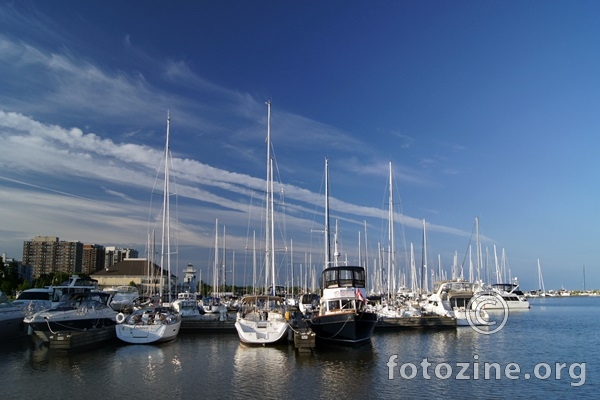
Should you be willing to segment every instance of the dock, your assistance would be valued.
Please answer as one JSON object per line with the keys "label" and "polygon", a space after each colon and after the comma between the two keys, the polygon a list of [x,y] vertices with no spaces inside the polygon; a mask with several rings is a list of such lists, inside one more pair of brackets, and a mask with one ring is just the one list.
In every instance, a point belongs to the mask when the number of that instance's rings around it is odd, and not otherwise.
{"label": "dock", "polygon": [[180,329],[181,332],[198,332],[215,333],[215,332],[222,333],[236,333],[235,324],[236,318],[229,315],[225,319],[216,318],[182,318],[182,321]]}
{"label": "dock", "polygon": [[289,341],[294,343],[295,349],[300,353],[311,352],[314,350],[316,343],[316,336],[299,311],[295,311],[288,314],[290,329]]}
{"label": "dock", "polygon": [[387,331],[407,329],[439,329],[456,328],[456,319],[447,316],[427,315],[421,316],[412,316],[380,319],[375,326],[375,331]]}
{"label": "dock", "polygon": [[102,343],[107,341],[116,339],[115,326],[106,327],[84,331],[63,331],[54,333],[49,336],[49,349],[67,352],[88,349],[98,346]]}

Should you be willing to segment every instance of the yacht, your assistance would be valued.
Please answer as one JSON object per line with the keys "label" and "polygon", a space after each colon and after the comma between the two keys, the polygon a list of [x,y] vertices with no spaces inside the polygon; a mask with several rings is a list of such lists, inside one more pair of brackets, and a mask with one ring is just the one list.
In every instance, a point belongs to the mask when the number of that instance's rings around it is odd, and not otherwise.
{"label": "yacht", "polygon": [[260,295],[248,295],[243,297],[237,315],[235,325],[240,341],[247,344],[273,344],[285,338],[289,327],[288,321],[285,317],[284,298],[277,295],[278,289],[282,290],[283,286],[277,286],[275,280],[275,247],[274,224],[273,191],[273,168],[271,155],[271,135],[270,127],[271,103],[267,101],[267,188],[266,192],[268,201],[266,203],[265,256],[265,273],[271,277],[271,284],[267,291],[267,281],[265,281],[265,289],[268,294]]}
{"label": "yacht", "polygon": [[175,310],[180,314],[183,319],[194,317],[202,316],[204,312],[200,304],[201,300],[199,300],[196,293],[182,292],[178,294],[177,299],[173,301],[172,305]]}
{"label": "yacht", "polygon": [[25,315],[21,308],[12,304],[12,303],[3,292],[0,291],[0,340],[7,339],[18,338],[16,337],[26,336],[27,332],[23,322]]}
{"label": "yacht", "polygon": [[367,310],[366,299],[363,293],[365,289],[365,271],[363,267],[355,266],[333,266],[325,269],[322,274],[322,294],[320,300],[320,305],[318,313],[314,313],[307,321],[319,341],[323,341],[342,344],[360,344],[370,341],[376,323],[378,318],[376,313]]}
{"label": "yacht", "polygon": [[527,298],[519,288],[518,283],[516,281],[512,283],[505,283],[493,284],[486,288],[482,288],[476,294],[474,301],[475,306],[482,304],[486,310],[503,310],[505,306],[501,302],[496,300],[494,297],[500,295],[508,307],[508,310],[527,310],[530,308],[530,304]]}
{"label": "yacht", "polygon": [[282,297],[271,295],[248,295],[243,297],[237,316],[235,327],[241,342],[247,344],[273,344],[285,340],[288,329],[288,322],[285,317],[284,302]]}
{"label": "yacht", "polygon": [[119,339],[127,343],[134,344],[146,344],[170,341],[176,338],[179,332],[182,320],[180,314],[167,303],[160,306],[149,306],[135,310],[130,314],[118,313],[116,320],[116,334]]}
{"label": "yacht", "polygon": [[104,292],[83,292],[77,293],[65,294],[59,304],[47,310],[40,311],[29,317],[25,317],[24,321],[33,333],[45,342],[49,342],[49,335],[58,331],[72,330],[83,331],[115,325],[118,312],[112,309],[109,305],[111,299],[111,295]]}
{"label": "yacht", "polygon": [[481,308],[477,309],[471,302],[478,286],[472,282],[465,281],[461,279],[435,282],[433,292],[428,298],[426,303],[422,306],[425,311],[438,315],[451,317],[456,319],[456,326],[481,325],[488,325],[489,321],[489,315],[486,310]]}
{"label": "yacht", "polygon": [[318,309],[320,297],[317,293],[305,293],[300,296],[298,304],[298,309],[305,317],[309,317],[312,313],[317,311]]}
{"label": "yacht", "polygon": [[17,297],[12,303],[14,305],[19,307],[25,312],[26,316],[31,316],[37,312],[51,308],[56,303],[53,303],[53,296],[54,290],[50,286],[45,288],[33,288],[24,290],[19,293]]}
{"label": "yacht", "polygon": [[135,306],[139,305],[140,299],[139,292],[137,287],[128,285],[116,286],[118,287],[104,289],[104,291],[112,294],[113,296],[110,304],[112,308],[118,311],[131,312]]}

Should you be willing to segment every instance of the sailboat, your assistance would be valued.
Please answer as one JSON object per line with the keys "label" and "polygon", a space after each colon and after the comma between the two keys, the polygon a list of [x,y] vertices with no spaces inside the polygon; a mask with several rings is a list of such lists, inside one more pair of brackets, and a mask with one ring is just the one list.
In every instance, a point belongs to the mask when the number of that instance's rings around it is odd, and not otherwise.
{"label": "sailboat", "polygon": [[[502,310],[506,307],[510,310],[528,310],[530,306],[529,302],[523,292],[520,290],[517,278],[515,276],[512,282],[508,283],[497,283],[489,286],[481,284],[481,277],[480,273],[482,264],[481,245],[479,238],[479,218],[476,216],[476,228],[478,261],[477,268],[478,279],[476,283],[480,285],[479,290],[476,292],[472,302],[472,307],[478,309],[482,307],[486,310]],[[497,301],[498,295],[504,300],[503,302]]]}
{"label": "sailboat", "polygon": [[248,295],[243,297],[236,318],[235,326],[241,342],[247,344],[274,344],[285,339],[289,326],[285,317],[284,300],[281,296],[276,296],[274,247],[273,194],[273,169],[271,157],[270,110],[271,103],[267,102],[268,113],[267,132],[267,155],[266,226],[266,245],[265,264],[267,271],[270,267],[271,283],[271,291],[263,295]]}
{"label": "sailboat", "polygon": [[181,316],[171,305],[170,233],[169,168],[169,148],[170,116],[167,116],[167,127],[165,153],[165,166],[164,175],[162,225],[161,256],[161,279],[159,291],[159,302],[163,302],[163,284],[165,263],[167,267],[168,291],[168,302],[150,305],[136,310],[130,314],[118,313],[116,319],[116,334],[119,339],[125,342],[135,344],[144,344],[174,340],[179,332],[181,324]]}
{"label": "sailboat", "polygon": [[[389,165],[389,196],[388,215],[389,231],[388,235],[389,239],[388,264],[388,278],[387,301],[376,310],[382,323],[386,324],[389,323],[394,324],[398,322],[399,318],[406,317],[421,317],[420,310],[407,301],[411,296],[412,298],[417,291],[411,291],[403,285],[397,292],[395,286],[396,268],[395,253],[394,222],[393,176],[392,163],[390,160]],[[411,245],[411,255],[414,267],[414,255],[412,252],[412,243]]]}
{"label": "sailboat", "polygon": [[538,288],[537,290],[533,290],[527,293],[526,294],[527,297],[535,298],[540,297],[546,297],[547,295],[544,284],[543,279],[540,262],[539,257],[537,261],[538,283]]}
{"label": "sailboat", "polygon": [[325,168],[326,172],[325,197],[325,267],[322,273],[320,308],[318,313],[314,313],[307,321],[316,336],[318,341],[328,343],[352,345],[364,344],[370,341],[377,319],[377,314],[368,310],[366,298],[366,273],[364,267],[340,265],[338,263],[339,252],[337,248],[337,232],[335,242],[335,263],[331,267],[329,222],[328,175],[328,160],[326,160]]}

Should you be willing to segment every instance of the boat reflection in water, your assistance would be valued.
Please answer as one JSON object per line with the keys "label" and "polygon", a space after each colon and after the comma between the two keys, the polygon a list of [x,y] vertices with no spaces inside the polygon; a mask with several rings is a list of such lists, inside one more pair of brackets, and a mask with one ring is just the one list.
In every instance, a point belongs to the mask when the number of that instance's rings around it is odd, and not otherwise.
{"label": "boat reflection in water", "polygon": [[[293,360],[294,356],[293,349],[286,344],[261,347],[244,345],[240,343],[235,352],[233,363],[232,390],[233,398],[281,398],[288,390],[286,386],[293,378]],[[251,375],[252,379],[247,378]]]}

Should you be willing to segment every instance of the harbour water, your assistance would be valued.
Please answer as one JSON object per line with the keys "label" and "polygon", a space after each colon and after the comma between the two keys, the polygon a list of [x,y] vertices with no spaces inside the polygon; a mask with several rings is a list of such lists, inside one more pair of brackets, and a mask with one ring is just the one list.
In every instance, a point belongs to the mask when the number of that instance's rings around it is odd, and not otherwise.
{"label": "harbour water", "polygon": [[236,334],[181,333],[175,341],[158,345],[129,345],[113,342],[96,349],[66,355],[58,354],[30,338],[0,343],[0,376],[2,399],[92,398],[101,399],[128,398],[132,399],[153,398],[178,399],[201,398],[323,399],[458,398],[597,398],[600,387],[598,376],[600,361],[600,297],[533,299],[531,310],[510,313],[504,329],[490,335],[478,333],[469,327],[438,330],[411,330],[375,333],[370,344],[356,348],[336,347],[320,347],[309,353],[297,353],[292,344],[273,347],[249,347],[240,343]]}

